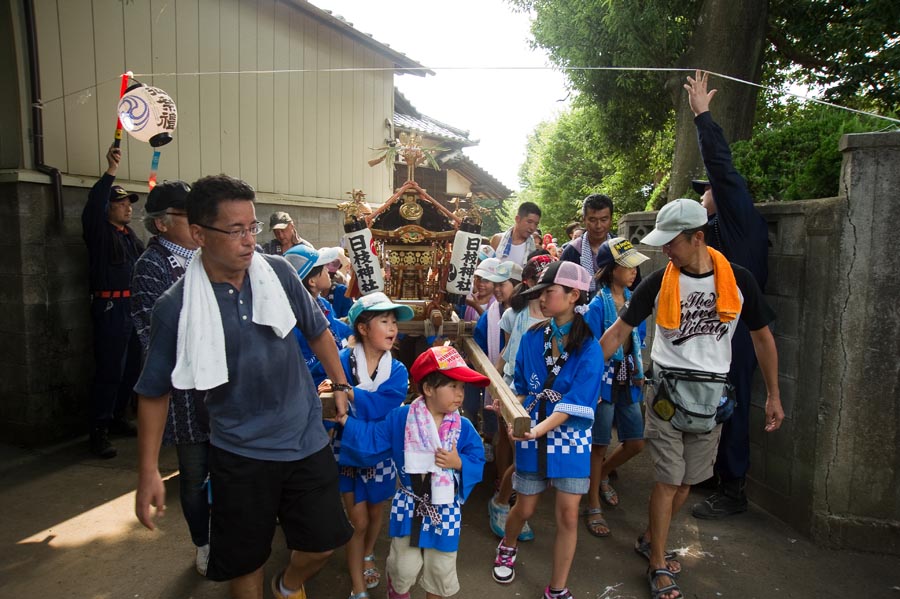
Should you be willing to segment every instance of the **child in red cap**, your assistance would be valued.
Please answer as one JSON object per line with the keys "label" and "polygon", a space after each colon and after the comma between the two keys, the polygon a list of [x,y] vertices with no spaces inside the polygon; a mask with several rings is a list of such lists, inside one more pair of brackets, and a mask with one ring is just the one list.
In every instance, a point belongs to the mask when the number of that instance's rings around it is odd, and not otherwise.
{"label": "child in red cap", "polygon": [[363,459],[390,449],[400,485],[392,501],[389,531],[392,541],[386,567],[388,580],[388,599],[409,599],[409,591],[422,571],[421,584],[428,599],[452,596],[460,590],[455,564],[461,528],[461,506],[483,474],[484,454],[481,438],[469,420],[459,414],[465,383],[485,387],[490,383],[488,378],[467,367],[460,355],[451,346],[428,348],[415,361],[409,370],[422,395],[410,404],[395,408],[382,422],[365,422],[345,415],[341,419],[344,428],[341,451]]}

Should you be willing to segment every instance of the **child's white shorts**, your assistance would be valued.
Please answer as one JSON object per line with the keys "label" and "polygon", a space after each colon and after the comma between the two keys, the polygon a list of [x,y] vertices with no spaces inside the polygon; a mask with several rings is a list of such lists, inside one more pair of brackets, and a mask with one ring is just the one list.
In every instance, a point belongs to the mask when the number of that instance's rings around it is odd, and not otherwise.
{"label": "child's white shorts", "polygon": [[424,549],[410,546],[410,537],[393,537],[389,555],[387,559],[386,570],[395,591],[402,594],[408,592],[416,582],[420,571],[422,572],[420,583],[421,588],[427,592],[443,597],[455,595],[460,590],[456,569],[457,552],[445,552],[430,548]]}

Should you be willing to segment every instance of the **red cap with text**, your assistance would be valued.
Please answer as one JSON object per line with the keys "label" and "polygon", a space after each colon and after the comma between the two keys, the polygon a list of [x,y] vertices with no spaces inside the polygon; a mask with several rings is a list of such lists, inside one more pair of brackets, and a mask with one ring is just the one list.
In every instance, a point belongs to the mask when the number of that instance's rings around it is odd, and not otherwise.
{"label": "red cap with text", "polygon": [[468,367],[463,359],[453,347],[448,346],[430,347],[416,359],[409,370],[416,384],[430,373],[438,371],[450,378],[483,387],[489,386],[490,382],[489,378]]}

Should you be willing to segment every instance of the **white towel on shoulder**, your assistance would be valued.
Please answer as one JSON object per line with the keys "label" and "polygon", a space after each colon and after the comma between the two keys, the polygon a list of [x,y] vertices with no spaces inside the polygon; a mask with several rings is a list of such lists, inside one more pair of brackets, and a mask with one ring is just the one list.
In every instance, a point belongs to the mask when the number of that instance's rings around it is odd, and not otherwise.
{"label": "white towel on shoulder", "polygon": [[[219,306],[201,259],[202,250],[198,249],[185,274],[183,301],[178,324],[176,362],[172,375],[172,383],[174,388],[205,390],[213,388],[229,382],[223,326]],[[254,254],[248,271],[252,293],[252,319],[255,324],[271,327],[280,339],[289,334],[296,323],[296,318],[281,282],[268,262],[259,254]]]}
{"label": "white towel on shoulder", "polygon": [[383,383],[389,379],[392,371],[392,355],[390,351],[384,352],[376,368],[376,376],[374,380],[369,376],[367,360],[362,342],[358,342],[353,349],[354,355],[357,365],[358,388],[368,391],[377,391]]}

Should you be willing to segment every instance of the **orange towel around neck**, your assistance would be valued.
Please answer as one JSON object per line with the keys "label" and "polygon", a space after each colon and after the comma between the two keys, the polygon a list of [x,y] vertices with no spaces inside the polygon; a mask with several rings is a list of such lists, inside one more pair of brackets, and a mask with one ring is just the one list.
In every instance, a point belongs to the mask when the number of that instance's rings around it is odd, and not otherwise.
{"label": "orange towel around neck", "polygon": [[[741,310],[741,304],[737,285],[731,265],[722,253],[710,247],[706,247],[712,260],[717,297],[716,306],[720,322],[728,322],[734,320],[739,314]],[[681,312],[681,302],[679,286],[680,269],[669,262],[664,273],[659,294],[656,321],[660,327],[668,329],[676,329],[680,328]]]}

